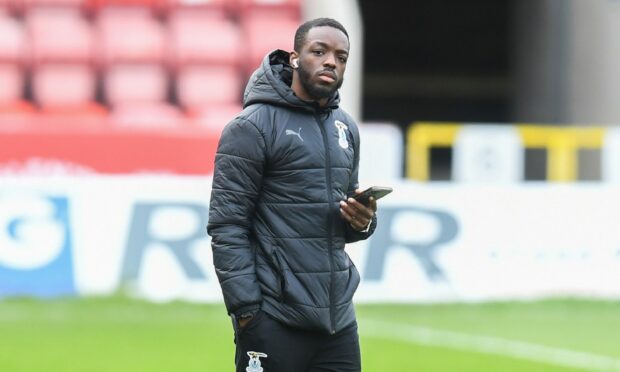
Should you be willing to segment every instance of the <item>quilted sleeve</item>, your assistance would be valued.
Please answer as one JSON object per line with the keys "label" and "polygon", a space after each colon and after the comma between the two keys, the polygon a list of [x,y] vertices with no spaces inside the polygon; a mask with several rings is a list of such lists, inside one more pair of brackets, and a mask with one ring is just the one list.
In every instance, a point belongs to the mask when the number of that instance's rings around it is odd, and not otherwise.
{"label": "quilted sleeve", "polygon": [[251,238],[251,232],[256,204],[262,183],[265,158],[265,141],[257,127],[249,121],[237,118],[226,126],[220,139],[215,159],[215,164],[207,230],[212,239],[213,260],[217,276],[221,286],[225,303],[228,313],[237,315],[260,308],[262,297],[256,275],[255,264],[255,253]]}

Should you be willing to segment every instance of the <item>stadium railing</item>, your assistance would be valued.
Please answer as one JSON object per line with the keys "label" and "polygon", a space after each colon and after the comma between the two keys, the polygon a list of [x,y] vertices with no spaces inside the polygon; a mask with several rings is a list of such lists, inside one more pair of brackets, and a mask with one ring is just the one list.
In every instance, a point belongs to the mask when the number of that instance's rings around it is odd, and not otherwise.
{"label": "stadium railing", "polygon": [[[608,156],[610,144],[606,140],[614,130],[610,127],[598,126],[557,126],[526,124],[501,125],[508,130],[514,130],[521,147],[520,156],[525,157],[526,151],[532,149],[543,150],[546,154],[546,180],[554,182],[570,182],[578,180],[580,171],[580,151],[585,150],[601,151],[602,173],[601,179],[606,180],[611,178],[610,172],[614,168],[607,165],[611,155]],[[454,149],[459,141],[459,134],[466,128],[476,127],[484,131],[485,128],[497,128],[496,124],[492,126],[484,124],[448,122],[416,122],[409,127],[407,134],[406,174],[407,178],[420,181],[431,181],[431,169],[432,165],[431,150],[437,148],[445,148]],[[525,179],[522,169],[515,169],[515,172],[520,172],[521,180]],[[493,144],[486,144],[490,149]]]}

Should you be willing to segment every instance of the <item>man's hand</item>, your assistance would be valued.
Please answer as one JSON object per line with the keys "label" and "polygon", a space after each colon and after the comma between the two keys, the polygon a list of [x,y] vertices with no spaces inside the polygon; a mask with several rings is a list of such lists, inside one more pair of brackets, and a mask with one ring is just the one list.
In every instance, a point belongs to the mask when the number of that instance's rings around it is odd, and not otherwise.
{"label": "man's hand", "polygon": [[[376,200],[372,197],[369,198],[369,205],[367,206],[355,200],[355,199],[351,197],[344,201],[340,201],[340,210],[343,217],[352,227],[355,231],[362,231],[366,229],[370,223],[377,209]],[[362,193],[362,189],[356,189],[356,194]]]}
{"label": "man's hand", "polygon": [[249,316],[251,317],[247,317],[238,319],[238,324],[240,328],[243,328],[252,320],[254,316]]}

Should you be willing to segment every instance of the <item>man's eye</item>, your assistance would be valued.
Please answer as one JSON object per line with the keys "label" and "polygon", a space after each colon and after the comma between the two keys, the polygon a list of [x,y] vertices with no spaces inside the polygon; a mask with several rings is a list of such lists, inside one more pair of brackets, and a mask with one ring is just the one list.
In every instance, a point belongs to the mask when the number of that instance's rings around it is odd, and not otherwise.
{"label": "man's eye", "polygon": [[324,51],[320,50],[316,50],[312,52],[316,55],[323,55],[324,53]]}
{"label": "man's eye", "polygon": [[347,61],[347,57],[339,57],[339,59],[342,63],[346,63]]}

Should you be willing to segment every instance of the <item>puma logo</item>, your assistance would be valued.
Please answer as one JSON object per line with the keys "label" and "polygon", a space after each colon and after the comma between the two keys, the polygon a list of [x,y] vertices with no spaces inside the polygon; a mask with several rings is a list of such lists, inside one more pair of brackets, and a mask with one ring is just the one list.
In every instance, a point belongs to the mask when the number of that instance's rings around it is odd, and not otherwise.
{"label": "puma logo", "polygon": [[294,135],[298,137],[302,142],[304,142],[303,138],[302,138],[300,133],[301,133],[302,128],[300,127],[298,131],[296,132],[292,130],[288,129],[285,131],[286,135]]}

